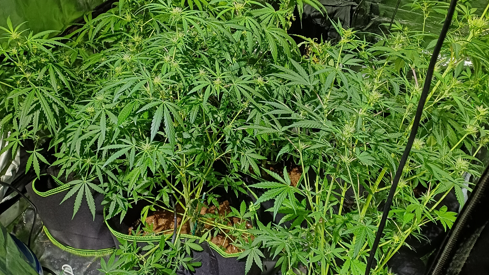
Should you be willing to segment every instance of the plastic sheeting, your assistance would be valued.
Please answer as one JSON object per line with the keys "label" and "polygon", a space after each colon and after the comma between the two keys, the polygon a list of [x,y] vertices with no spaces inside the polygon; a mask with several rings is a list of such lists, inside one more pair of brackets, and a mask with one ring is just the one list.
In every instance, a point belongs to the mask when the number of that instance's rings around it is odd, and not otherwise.
{"label": "plastic sheeting", "polygon": [[[10,150],[7,151],[0,155],[0,181],[7,183],[11,183],[13,180],[19,168],[20,158],[20,154],[19,150],[13,158]],[[5,141],[5,137],[7,137],[7,133],[3,133],[0,130],[0,150],[6,146],[7,142]],[[0,186],[0,202],[3,200],[6,190],[4,186]]]}
{"label": "plastic sheeting", "polygon": [[[37,257],[43,267],[47,268],[43,274],[70,275],[97,275],[101,273],[97,270],[100,268],[100,257],[84,257],[72,254],[61,249],[54,245],[47,237],[42,229],[42,224],[39,217],[37,217],[33,232],[31,249]],[[23,242],[27,243],[33,220],[34,211],[26,200],[22,199],[15,204],[0,216],[0,223],[7,228],[7,232],[10,232]],[[50,269],[53,273],[45,272]],[[72,269],[72,274],[68,271]],[[11,273],[14,274],[21,274],[19,273]]]}
{"label": "plastic sheeting", "polygon": [[18,247],[15,242],[10,236],[10,235],[4,227],[0,226],[0,243],[2,244],[0,247],[0,272],[3,274],[17,274],[34,275],[38,273],[28,264],[27,260]]}
{"label": "plastic sheeting", "polygon": [[[389,23],[395,11],[395,8],[398,0],[365,0],[360,1],[356,0],[357,3],[361,3],[359,6],[358,16],[355,21],[355,26],[371,32],[379,33],[379,23]],[[408,27],[412,30],[416,30],[421,31],[423,24],[423,13],[419,10],[413,11],[410,5],[415,1],[411,0],[401,0],[398,11],[395,17],[395,21],[400,21],[403,25]],[[444,16],[431,11],[426,23],[425,31],[438,34],[441,29],[442,23],[444,20]],[[477,12],[480,16],[487,4],[487,0],[474,0],[469,1],[473,8],[478,8]],[[442,1],[446,3],[448,1]],[[436,7],[442,9],[444,8]]]}

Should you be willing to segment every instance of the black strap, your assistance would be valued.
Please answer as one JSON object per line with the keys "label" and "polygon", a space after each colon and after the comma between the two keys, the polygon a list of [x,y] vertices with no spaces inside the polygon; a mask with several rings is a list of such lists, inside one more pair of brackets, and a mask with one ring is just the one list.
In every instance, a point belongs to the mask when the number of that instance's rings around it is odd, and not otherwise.
{"label": "black strap", "polygon": [[432,54],[423,88],[417,108],[415,117],[409,138],[398,167],[383,210],[383,214],[377,231],[375,240],[371,249],[366,268],[365,274],[369,275],[382,234],[386,223],[387,217],[391,207],[392,201],[405,165],[409,156],[414,140],[416,136],[426,100],[429,93],[434,71],[435,66],[444,41],[451,23],[457,2],[457,0],[451,0],[446,19],[436,45]]}
{"label": "black strap", "polygon": [[2,201],[0,204],[0,215],[4,213],[6,211],[18,201],[21,197],[20,195],[17,195],[7,200]]}
{"label": "black strap", "polygon": [[398,10],[401,0],[398,0],[396,4],[396,6],[389,25],[389,30],[391,29],[393,22],[398,11]]}

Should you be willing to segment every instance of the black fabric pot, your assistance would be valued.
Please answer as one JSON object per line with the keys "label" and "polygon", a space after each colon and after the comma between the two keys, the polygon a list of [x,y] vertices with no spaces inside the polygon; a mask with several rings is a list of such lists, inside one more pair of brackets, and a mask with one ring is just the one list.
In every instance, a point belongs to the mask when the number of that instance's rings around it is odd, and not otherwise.
{"label": "black fabric pot", "polygon": [[[200,261],[203,265],[195,269],[195,273],[184,269],[179,270],[176,274],[183,275],[245,275],[245,269],[246,259],[237,260],[238,254],[228,254],[216,245],[210,242],[205,241],[199,245],[205,250],[198,252],[193,250],[191,257],[196,261]],[[161,236],[138,236],[128,235],[127,233],[133,222],[139,218],[140,212],[145,205],[140,203],[129,210],[121,223],[119,217],[115,217],[106,221],[108,227],[117,246],[121,245],[119,240],[124,240],[130,242],[137,242],[140,246],[144,246],[147,242],[156,244],[160,242]],[[278,274],[276,269],[273,268],[276,261],[271,261],[263,260],[263,273],[260,268],[254,264],[247,275],[271,275]],[[180,234],[181,238],[186,239],[199,239],[198,237],[190,235]]]}
{"label": "black fabric pot", "polygon": [[[235,257],[224,257],[218,250],[219,248],[209,245],[211,243],[203,242],[201,245],[204,250],[200,252],[194,252],[193,255],[194,260],[202,262],[202,267],[197,268],[194,273],[184,269],[177,271],[177,275],[224,275],[228,274],[233,275],[238,275],[245,274],[245,259],[239,260]],[[264,260],[263,261],[263,272],[254,263],[248,275],[270,275],[281,274],[278,270],[280,268],[274,268],[276,261]]]}
{"label": "black fabric pot", "polygon": [[95,217],[94,219],[85,199],[82,202],[79,210],[73,218],[73,208],[76,194],[61,204],[60,203],[72,186],[66,185],[57,187],[51,176],[42,176],[40,180],[35,180],[30,184],[26,186],[27,191],[31,200],[36,205],[40,217],[44,225],[46,233],[53,243],[63,249],[73,253],[88,256],[95,256],[104,255],[110,253],[115,245],[111,234],[104,221],[103,210],[101,203],[104,195],[97,193],[92,194],[96,205]]}

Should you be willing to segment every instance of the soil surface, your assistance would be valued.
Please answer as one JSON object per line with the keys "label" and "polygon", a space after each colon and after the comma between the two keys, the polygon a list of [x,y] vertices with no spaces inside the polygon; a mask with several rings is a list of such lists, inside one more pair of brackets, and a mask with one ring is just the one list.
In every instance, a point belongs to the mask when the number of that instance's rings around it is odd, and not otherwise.
{"label": "soil surface", "polygon": [[[208,230],[213,230],[214,226],[210,224],[217,218],[216,215],[218,215],[221,222],[227,220],[227,225],[230,226],[244,222],[246,222],[246,228],[250,229],[253,226],[247,221],[243,221],[235,217],[225,217],[232,212],[228,199],[217,207],[213,205],[212,207],[203,206],[200,211],[200,214],[204,216],[209,222],[203,224],[203,227]],[[148,232],[138,233],[144,236],[150,234],[159,233],[172,234],[174,229],[174,213],[167,210],[159,210],[150,214],[145,221],[147,225],[151,226],[152,231]],[[227,253],[237,253],[243,251],[232,244],[235,240],[235,238],[224,234],[230,231],[225,229],[224,233],[221,232],[214,236],[210,241],[223,249]],[[178,204],[177,209],[177,226],[180,226],[184,211]],[[190,225],[188,221],[181,229],[180,233],[185,234],[191,234]],[[131,234],[134,229],[141,225],[141,221],[139,219],[134,227],[129,228],[129,234]]]}
{"label": "soil surface", "polygon": [[[291,181],[291,185],[295,187],[296,187],[299,181],[302,174],[302,169],[298,166],[294,166],[290,167],[287,167],[287,172],[289,177]],[[265,168],[267,169],[278,174],[282,177],[283,177],[283,167],[279,167],[270,166]],[[264,171],[262,171],[262,177],[265,179],[274,181],[276,179],[274,179]]]}
{"label": "soil surface", "polygon": [[302,173],[299,168],[300,167],[295,167],[290,171],[288,171],[289,177],[291,181],[291,183],[295,188],[297,185],[297,184],[299,181],[302,174]]}
{"label": "soil surface", "polygon": [[[144,236],[150,234],[163,232],[165,234],[172,234],[174,229],[174,212],[166,210],[158,210],[147,216],[145,223],[153,227],[151,232],[144,232],[142,235]],[[177,227],[179,227],[182,220],[183,210],[179,204],[177,207]],[[190,234],[190,224],[188,223],[184,224],[180,232],[182,234]],[[141,224],[140,220],[137,220],[136,227]],[[133,228],[132,226],[129,230],[129,234],[133,233],[132,232]]]}

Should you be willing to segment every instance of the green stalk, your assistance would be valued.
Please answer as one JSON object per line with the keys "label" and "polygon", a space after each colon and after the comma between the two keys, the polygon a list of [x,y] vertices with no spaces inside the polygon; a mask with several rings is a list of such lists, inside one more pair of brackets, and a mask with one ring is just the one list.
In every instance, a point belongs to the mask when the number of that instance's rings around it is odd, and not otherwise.
{"label": "green stalk", "polygon": [[[437,81],[437,82],[428,96],[426,100],[426,102],[430,102],[429,101],[436,91],[441,84],[442,83],[441,79],[444,79],[452,69],[454,65],[452,61],[450,61],[440,80]],[[414,121],[414,117],[410,124],[409,129],[409,131],[412,127]],[[432,104],[428,106],[423,109],[426,110],[432,107],[434,105]],[[453,52],[452,55],[453,57]],[[457,63],[456,61],[455,63]]]}
{"label": "green stalk", "polygon": [[450,152],[452,152],[465,138],[470,134],[468,133],[466,134],[460,139],[456,145],[451,148]]}
{"label": "green stalk", "polygon": [[374,193],[378,192],[377,191],[378,186],[382,180],[387,170],[387,167],[384,167],[378,177],[372,189],[372,191],[368,196],[364,206],[362,210],[360,216],[360,218],[362,221],[365,216],[371,201]]}
{"label": "green stalk", "polygon": [[[321,229],[323,229],[319,231],[321,232],[315,232],[320,235],[321,243],[320,250],[322,255],[325,255],[324,251],[324,247],[325,241],[324,234],[323,232],[325,231],[324,220],[325,220],[324,217],[323,217],[321,225]],[[327,274],[326,270],[324,265],[321,265],[321,274]]]}
{"label": "green stalk", "polygon": [[203,218],[202,217],[201,222],[207,225],[213,226],[218,228],[220,229],[233,230],[241,232],[247,232],[247,230],[225,225],[220,223],[215,222],[211,222],[209,219]]}
{"label": "green stalk", "polygon": [[360,211],[359,196],[355,190],[352,179],[349,167],[349,165],[346,165],[346,166],[348,173],[349,177],[352,187],[355,197],[355,199],[357,206],[358,211]]}
{"label": "green stalk", "polygon": [[169,180],[165,178],[164,180],[165,180],[167,184],[171,186],[173,190],[174,190],[182,196],[184,197],[184,194],[169,181],[167,181]]}
{"label": "green stalk", "polygon": [[446,69],[442,75],[442,76],[440,80],[438,80],[430,94],[428,96],[426,100],[426,102],[430,102],[429,101],[434,94],[435,92],[441,84],[442,83],[442,79],[444,79],[452,69],[453,68],[455,64],[453,64],[452,60],[451,62],[453,55],[452,53],[450,61]]}
{"label": "green stalk", "polygon": [[159,245],[157,245],[154,247],[142,256],[143,260],[144,259],[148,256],[153,253],[158,249],[159,249]]}
{"label": "green stalk", "polygon": [[[316,198],[316,206],[319,205],[319,199],[320,201],[319,194],[319,174],[320,170],[321,160],[320,158],[318,161],[318,172],[316,176],[315,184]],[[313,209],[314,212],[315,208],[315,206]]]}
{"label": "green stalk", "polygon": [[148,198],[144,196],[140,197],[144,200],[157,206],[157,207],[167,211],[174,211],[164,206],[160,205],[159,204],[154,202],[154,201],[147,199]]}
{"label": "green stalk", "polygon": [[183,216],[181,220],[181,224],[180,225],[176,236],[175,237],[176,240],[180,235],[181,229],[182,229],[184,224],[185,224],[188,219],[190,223],[190,228],[192,228],[192,224],[193,225],[191,220],[190,219],[186,217],[188,208],[185,208],[185,211]]}
{"label": "green stalk", "polygon": [[[329,201],[333,186],[335,181],[334,177],[333,175],[332,181],[329,187],[327,196],[324,207],[323,213],[323,217],[326,217],[326,212],[328,208]],[[327,180],[326,176],[323,181],[323,185]],[[324,225],[323,226],[325,229]]]}
{"label": "green stalk", "polygon": [[482,18],[484,18],[489,9],[489,4],[488,4],[485,9],[481,17]]}
{"label": "green stalk", "polygon": [[473,157],[475,157],[479,151],[483,146],[482,143],[477,149],[473,155]]}
{"label": "green stalk", "polygon": [[[405,242],[405,241],[410,235],[415,228],[417,228],[421,227],[430,221],[428,219],[427,221],[419,223],[420,224],[413,224],[409,229],[404,232],[403,237],[398,246],[393,250],[386,255],[388,255],[384,260],[380,266],[376,268],[381,268],[385,265],[387,264],[387,263],[398,250],[402,247]],[[422,216],[424,217],[420,220],[424,220],[426,217],[427,216]]]}
{"label": "green stalk", "polygon": [[[314,206],[313,201],[310,195],[310,190],[310,184],[308,180],[308,177],[304,176],[304,181],[306,186],[306,190],[308,190],[309,192],[305,192],[305,194],[312,208]],[[303,159],[302,152],[303,151],[299,150],[300,160],[303,173],[305,172],[305,169]],[[297,184],[297,190],[299,187],[300,180]],[[300,142],[299,145],[300,147]]]}
{"label": "green stalk", "polygon": [[449,188],[445,193],[437,202],[432,208],[430,208],[429,212],[432,212],[445,198],[450,192],[453,188],[453,186]]}
{"label": "green stalk", "polygon": [[422,32],[423,33],[425,33],[426,19],[427,21],[428,16],[424,11],[423,21]]}
{"label": "green stalk", "polygon": [[362,254],[361,252],[365,250],[367,248],[368,244],[368,242],[366,242],[363,246],[355,259],[359,259]]}
{"label": "green stalk", "polygon": [[403,245],[408,236],[410,235],[413,230],[413,227],[415,226],[411,226],[407,231],[403,233],[403,235],[402,239],[397,247],[389,253],[388,253],[386,258],[383,261],[381,265],[376,268],[377,269],[381,269],[384,265],[388,264],[387,263],[392,257]]}
{"label": "green stalk", "polygon": [[341,58],[341,54],[343,49],[344,43],[339,42],[341,43],[340,49],[338,55],[338,59],[336,65],[336,69],[340,68],[339,67],[340,62]]}
{"label": "green stalk", "polygon": [[345,185],[343,187],[342,194],[341,198],[340,205],[338,213],[338,215],[341,215],[343,207],[345,197],[347,189],[347,183],[345,183]]}
{"label": "green stalk", "polygon": [[[429,184],[427,193],[426,198],[427,198],[425,202],[423,204],[426,208],[426,206],[430,200],[431,199],[431,194],[435,192],[436,192],[436,191],[440,185],[437,185],[432,191],[431,188],[431,181],[430,184]],[[430,197],[428,197],[429,195]]]}
{"label": "green stalk", "polygon": [[408,105],[402,119],[400,124],[399,125],[399,130],[402,130],[402,128],[404,121],[408,115],[410,107],[412,106],[410,105]]}

